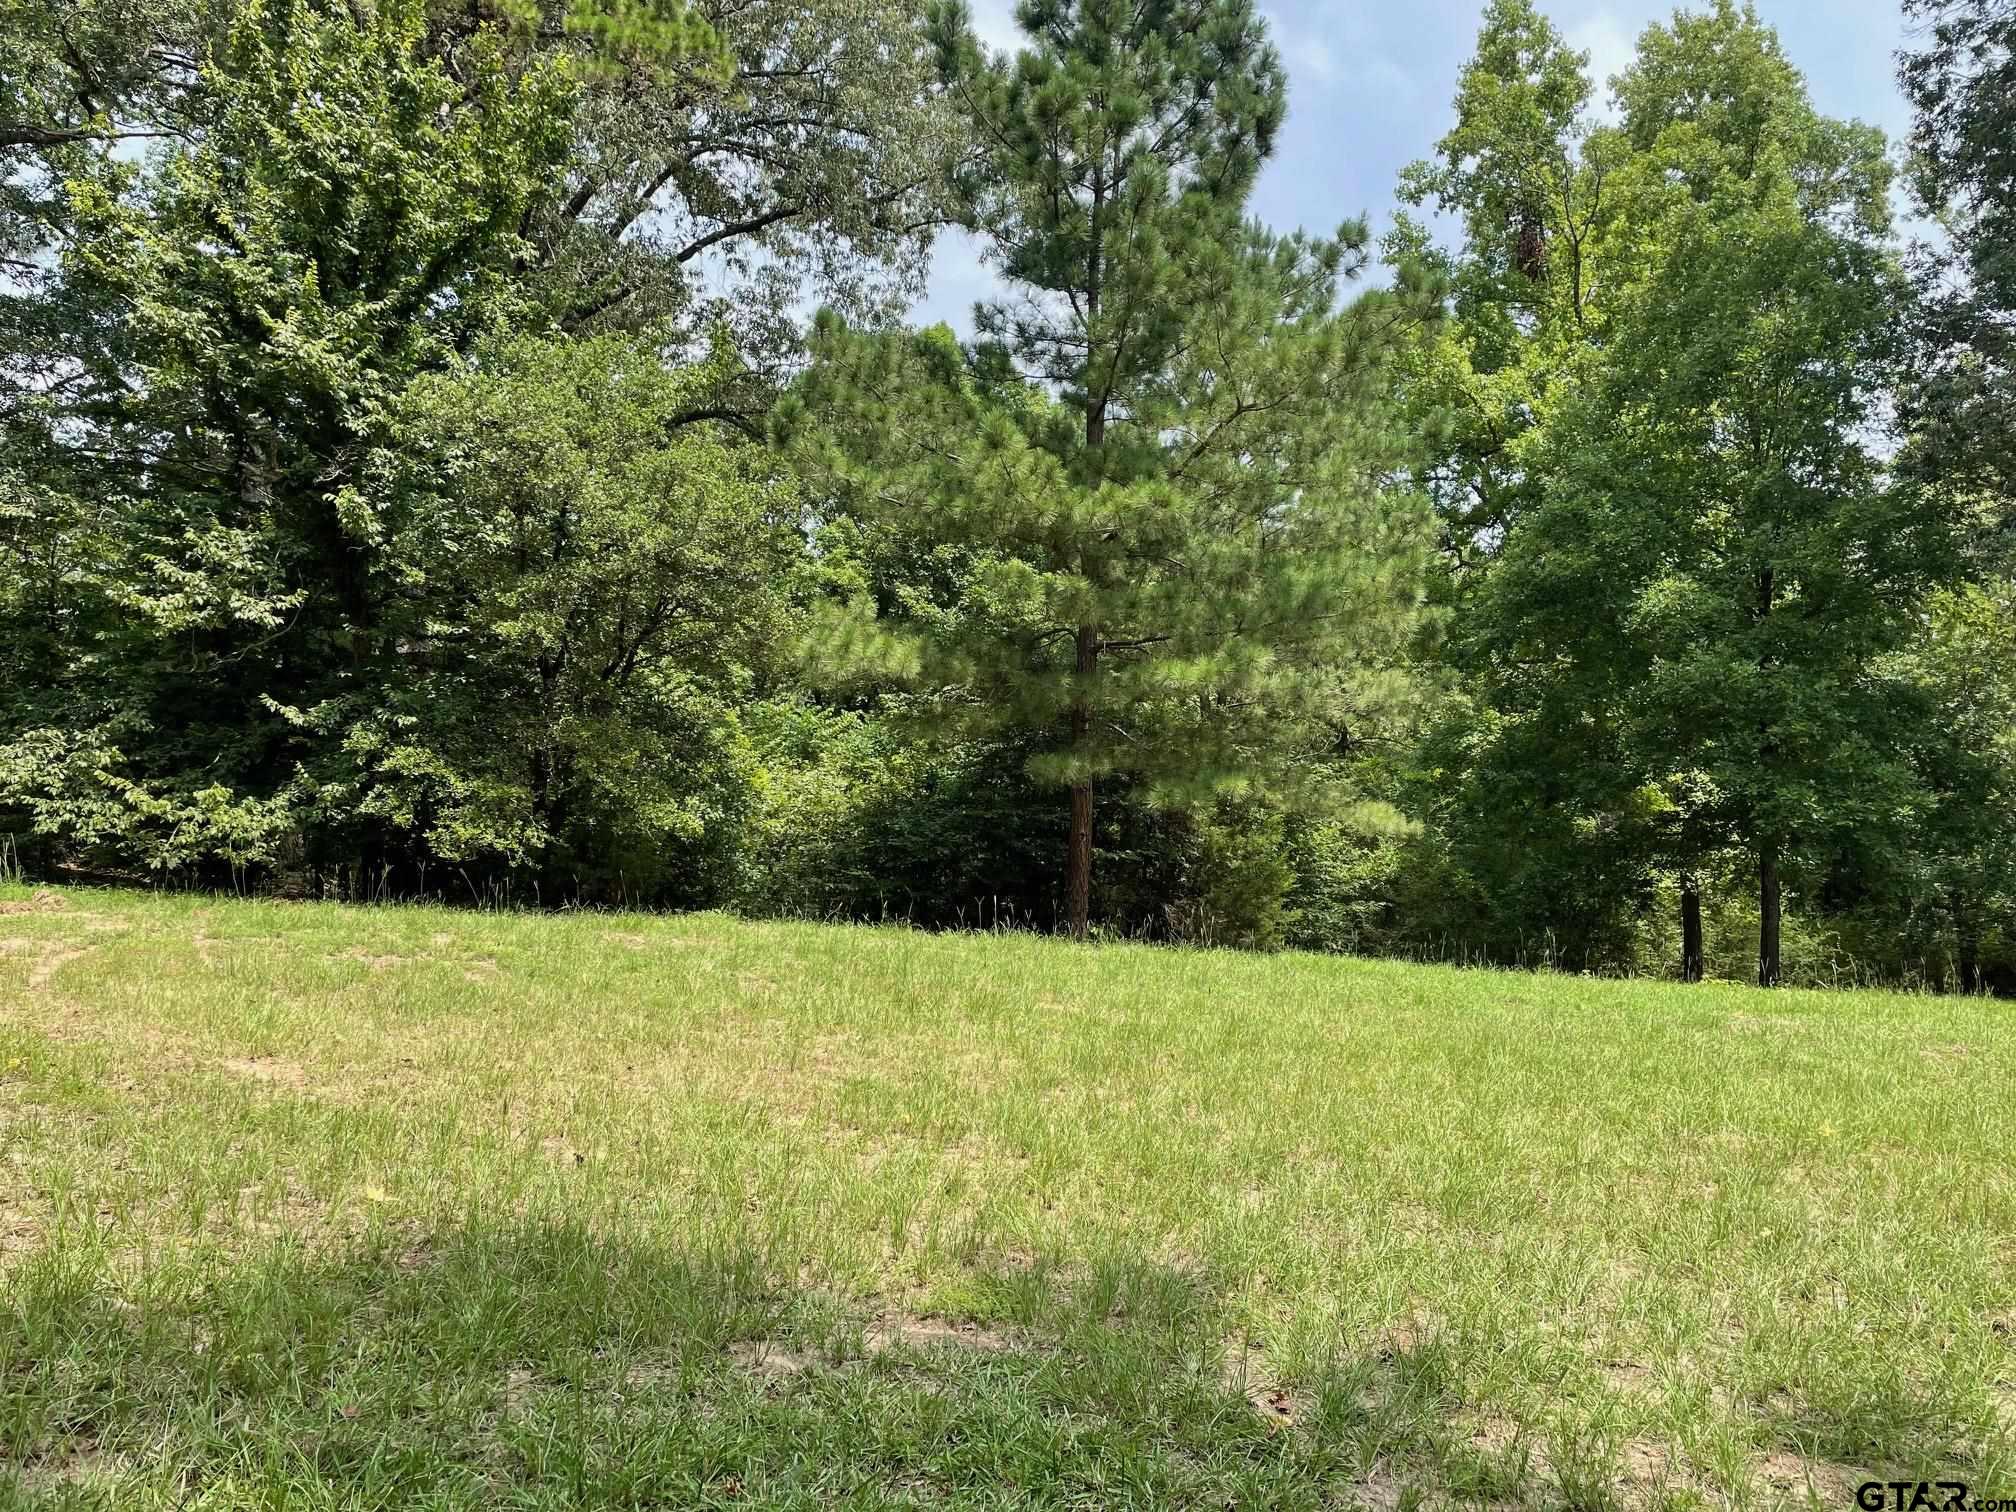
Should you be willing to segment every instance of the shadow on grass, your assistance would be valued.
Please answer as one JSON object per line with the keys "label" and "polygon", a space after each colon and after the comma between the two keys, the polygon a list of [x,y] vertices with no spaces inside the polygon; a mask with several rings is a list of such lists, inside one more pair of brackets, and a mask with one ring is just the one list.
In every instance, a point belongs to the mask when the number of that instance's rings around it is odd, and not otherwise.
{"label": "shadow on grass", "polygon": [[1540,1448],[1465,1415],[1451,1359],[1437,1340],[1391,1345],[1289,1381],[1271,1377],[1265,1358],[1228,1339],[1227,1309],[1207,1278],[1131,1261],[977,1270],[961,1317],[925,1318],[770,1280],[750,1254],[676,1253],[551,1225],[376,1236],[345,1255],[313,1257],[285,1248],[224,1270],[160,1262],[122,1286],[99,1253],[60,1245],[15,1272],[0,1329],[0,1508],[782,1507],[1408,1507],[1433,1504],[1603,1508],[1707,1505],[1698,1490],[1629,1472],[1620,1445],[1573,1435]]}
{"label": "shadow on grass", "polygon": [[116,1288],[98,1257],[58,1248],[18,1272],[0,1337],[1,1501],[56,1506],[480,1506],[1333,1505],[1393,1454],[1410,1452],[1448,1403],[1432,1362],[1401,1360],[1253,1400],[1224,1371],[1219,1305],[1205,1282],[1151,1266],[1095,1265],[1068,1284],[1044,1268],[977,1275],[973,1297],[988,1326],[868,1312],[858,1302],[772,1286],[748,1255],[664,1253],[557,1227],[380,1239],[334,1259],[279,1251],[222,1274],[158,1267],[132,1289]]}

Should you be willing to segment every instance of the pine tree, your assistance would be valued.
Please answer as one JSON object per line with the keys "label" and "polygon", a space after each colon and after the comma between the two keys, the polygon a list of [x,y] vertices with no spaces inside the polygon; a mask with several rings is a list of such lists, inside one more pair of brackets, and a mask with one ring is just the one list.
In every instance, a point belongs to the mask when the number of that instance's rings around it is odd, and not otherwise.
{"label": "pine tree", "polygon": [[1144,5],[1030,0],[1018,14],[1032,45],[1011,61],[983,56],[954,5],[935,14],[948,87],[964,102],[983,150],[970,184],[971,218],[1011,295],[978,309],[979,342],[968,351],[944,331],[889,337],[822,323],[800,414],[819,418],[800,438],[800,459],[840,507],[875,529],[907,535],[936,572],[885,596],[886,629],[900,638],[941,722],[1047,733],[1031,772],[1070,790],[1065,909],[1075,936],[1089,929],[1095,793],[1101,780],[1127,775],[1163,802],[1194,803],[1263,781],[1316,739],[1335,740],[1417,618],[1423,512],[1384,486],[1402,451],[1392,398],[1394,355],[1437,307],[1436,291],[1403,272],[1398,286],[1339,307],[1339,286],[1365,264],[1365,230],[1347,225],[1334,239],[1273,235],[1241,219],[1246,198],[1283,117],[1282,68],[1247,0],[1164,0]]}

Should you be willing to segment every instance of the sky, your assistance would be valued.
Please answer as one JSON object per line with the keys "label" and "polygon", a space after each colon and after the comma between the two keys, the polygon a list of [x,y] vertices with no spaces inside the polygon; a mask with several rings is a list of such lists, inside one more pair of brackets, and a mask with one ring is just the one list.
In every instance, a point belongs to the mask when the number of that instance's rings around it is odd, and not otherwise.
{"label": "sky", "polygon": [[[1453,101],[1459,72],[1473,50],[1485,0],[1273,0],[1262,7],[1289,74],[1288,117],[1274,157],[1263,171],[1249,210],[1276,228],[1330,232],[1347,217],[1366,216],[1377,235],[1391,221],[1398,173],[1409,162],[1426,157],[1454,120]],[[1894,53],[1906,41],[1897,0],[1755,0],[1761,19],[1777,29],[1789,60],[1804,73],[1818,109],[1882,127],[1895,143],[1910,120],[1894,76]],[[1673,0],[1544,0],[1541,7],[1573,46],[1590,54],[1590,72],[1600,82],[1629,64],[1637,36],[1648,23],[1671,16]],[[991,280],[971,240],[956,235],[940,241],[927,292],[912,316],[921,323],[944,321],[969,334],[971,305],[990,291]],[[982,41],[996,49],[1016,45],[1012,0],[969,0]]]}

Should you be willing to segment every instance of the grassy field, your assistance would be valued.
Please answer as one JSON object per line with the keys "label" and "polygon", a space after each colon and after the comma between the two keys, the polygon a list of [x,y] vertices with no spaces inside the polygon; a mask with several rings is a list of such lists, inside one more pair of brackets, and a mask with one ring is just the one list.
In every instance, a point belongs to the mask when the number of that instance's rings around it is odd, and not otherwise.
{"label": "grassy field", "polygon": [[1849,1507],[1866,1478],[1967,1481],[1974,1495],[2016,1495],[2016,1064],[2009,1007],[1985,1001],[1622,983],[1293,956],[1262,957],[681,917],[487,914],[9,889],[0,908],[0,1507],[1129,1506]]}

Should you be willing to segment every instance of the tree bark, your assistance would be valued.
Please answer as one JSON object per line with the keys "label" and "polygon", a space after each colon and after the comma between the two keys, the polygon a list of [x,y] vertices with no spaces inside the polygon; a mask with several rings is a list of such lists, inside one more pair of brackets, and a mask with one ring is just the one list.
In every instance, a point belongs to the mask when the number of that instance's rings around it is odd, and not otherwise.
{"label": "tree bark", "polygon": [[1089,934],[1091,847],[1094,802],[1092,783],[1086,781],[1073,784],[1070,790],[1071,812],[1067,883],[1068,905],[1071,938],[1080,941],[1087,939]]}
{"label": "tree bark", "polygon": [[9,120],[0,122],[0,149],[22,146],[47,147],[89,141],[117,140],[130,135],[153,135],[157,133],[125,133],[93,127],[49,127],[30,122]]}
{"label": "tree bark", "polygon": [[[1088,776],[1075,780],[1070,789],[1071,813],[1067,860],[1067,904],[1071,937],[1079,942],[1088,938],[1093,840],[1094,795],[1092,779]],[[1085,319],[1088,348],[1087,378],[1093,378],[1091,356],[1098,335],[1097,326],[1103,280],[1103,212],[1107,193],[1103,168],[1094,173],[1087,254]],[[1070,716],[1073,756],[1084,760],[1091,726],[1091,693],[1100,647],[1098,626],[1080,623],[1076,633],[1076,688]],[[1103,446],[1109,386],[1096,389],[1087,382],[1088,405],[1085,418],[1085,445],[1095,478],[1099,470],[1099,454]],[[1082,542],[1078,550],[1080,572],[1094,576]]]}
{"label": "tree bark", "polygon": [[1777,841],[1771,838],[1760,845],[1759,879],[1760,917],[1759,986],[1769,988],[1779,985],[1781,974],[1781,905]]}
{"label": "tree bark", "polygon": [[[1067,861],[1067,902],[1071,937],[1081,941],[1088,938],[1094,807],[1093,783],[1088,776],[1075,781],[1070,788],[1071,814]],[[1082,687],[1071,711],[1073,750],[1082,755],[1090,726],[1089,687],[1085,687],[1096,670],[1098,650],[1096,626],[1078,627],[1076,668]]]}
{"label": "tree bark", "polygon": [[1702,981],[1704,973],[1704,955],[1700,889],[1698,880],[1692,873],[1681,877],[1681,892],[1682,972],[1683,980],[1690,983]]}

